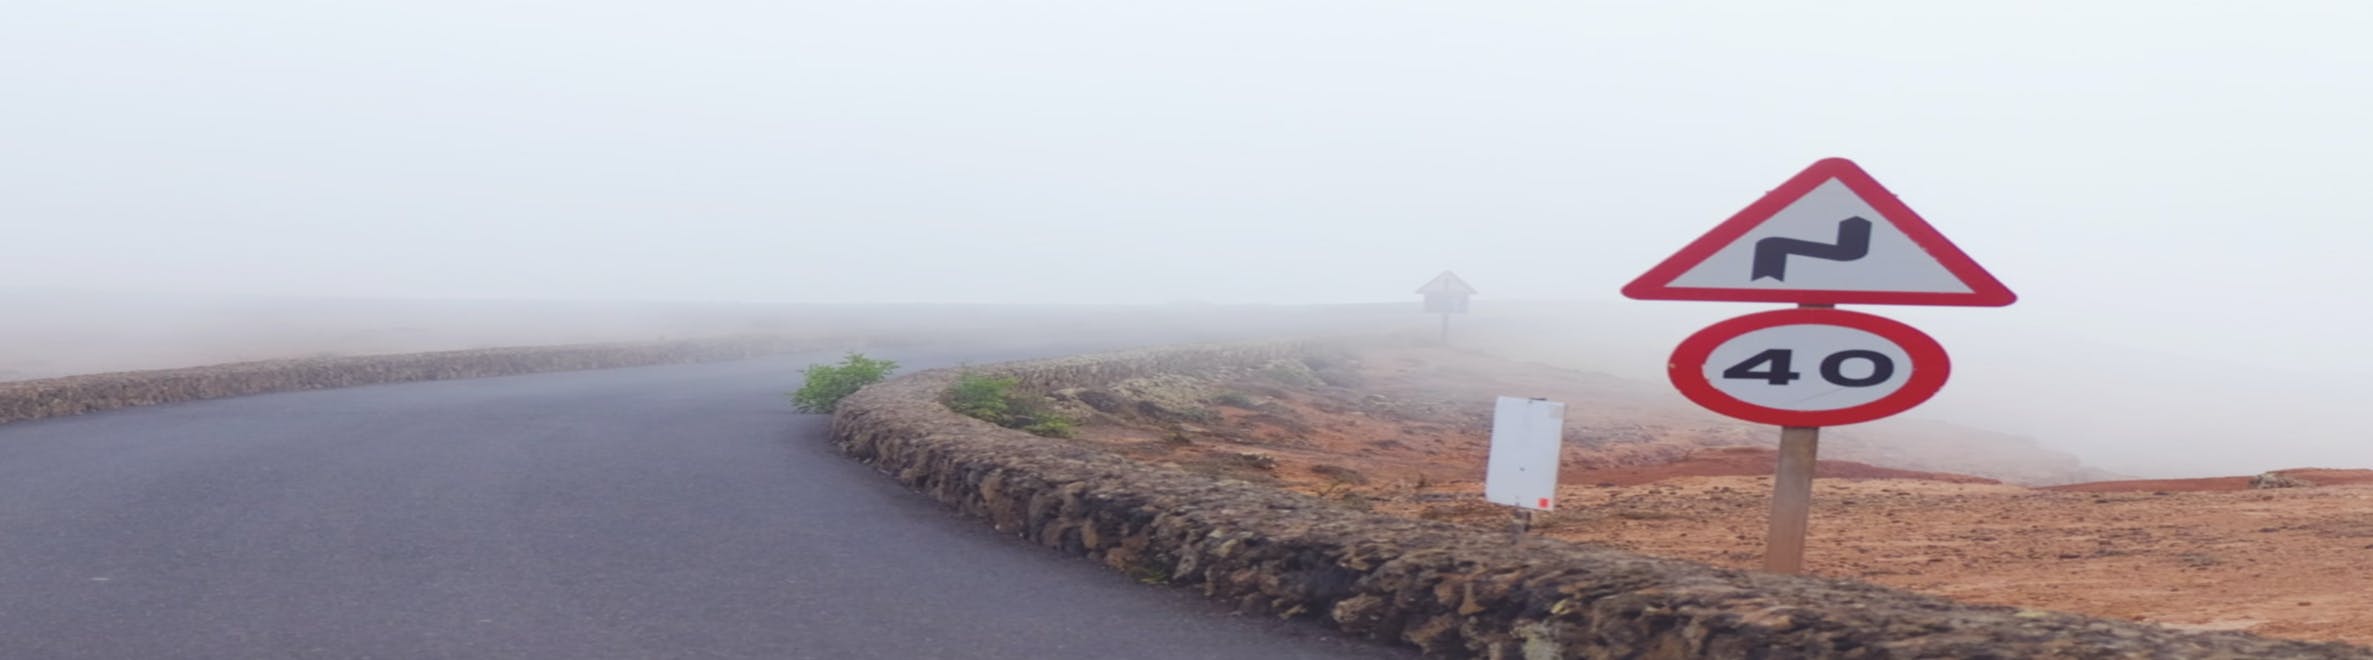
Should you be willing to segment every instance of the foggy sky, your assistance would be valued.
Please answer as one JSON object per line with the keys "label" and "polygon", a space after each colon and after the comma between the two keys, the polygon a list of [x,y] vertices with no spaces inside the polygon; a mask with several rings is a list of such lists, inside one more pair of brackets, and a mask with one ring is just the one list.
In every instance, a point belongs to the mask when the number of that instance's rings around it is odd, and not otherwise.
{"label": "foggy sky", "polygon": [[[2165,354],[2168,379],[2217,379],[2216,363],[2361,385],[2373,359],[2363,350],[2373,163],[2373,4],[2349,2],[1642,3],[1248,2],[390,2],[17,0],[0,28],[0,287],[394,297],[884,302],[1327,302],[1400,300],[1438,269],[1455,268],[1493,299],[1613,299],[1621,284],[1818,157],[1853,157],[2024,297],[2005,310],[1878,310],[1921,325],[1959,349],[2015,333],[2071,353],[2091,345]],[[1769,306],[1705,305],[1717,315]]]}

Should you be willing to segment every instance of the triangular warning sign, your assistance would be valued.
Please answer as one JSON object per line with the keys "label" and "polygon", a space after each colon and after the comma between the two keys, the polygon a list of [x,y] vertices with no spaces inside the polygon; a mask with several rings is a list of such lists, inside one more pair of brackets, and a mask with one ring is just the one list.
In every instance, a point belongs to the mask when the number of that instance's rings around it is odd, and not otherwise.
{"label": "triangular warning sign", "polygon": [[2003,306],[2013,303],[2017,296],[1853,162],[1839,157],[1818,161],[1624,287],[1622,293],[1633,299],[1848,304]]}
{"label": "triangular warning sign", "polygon": [[1476,294],[1477,290],[1453,273],[1446,270],[1417,290],[1418,294],[1467,296]]}

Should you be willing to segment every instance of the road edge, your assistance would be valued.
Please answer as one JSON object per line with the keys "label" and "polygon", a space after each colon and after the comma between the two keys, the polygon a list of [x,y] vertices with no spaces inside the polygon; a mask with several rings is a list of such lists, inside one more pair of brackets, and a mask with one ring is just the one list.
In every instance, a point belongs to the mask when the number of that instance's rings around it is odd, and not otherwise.
{"label": "road edge", "polygon": [[102,373],[0,383],[0,424],[93,413],[126,408],[274,393],[409,382],[491,377],[568,371],[738,360],[829,347],[833,340],[765,335],[746,335],[669,341],[509,347],[385,355],[321,357],[247,362],[169,369]]}

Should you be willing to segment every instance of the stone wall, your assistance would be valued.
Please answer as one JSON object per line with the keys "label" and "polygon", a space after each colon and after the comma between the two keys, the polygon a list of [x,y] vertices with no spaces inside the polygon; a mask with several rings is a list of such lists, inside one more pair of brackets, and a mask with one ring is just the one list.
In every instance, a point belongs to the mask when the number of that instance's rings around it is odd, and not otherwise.
{"label": "stone wall", "polygon": [[[2373,651],[2353,646],[2273,640],[2235,633],[2187,633],[2146,625],[2003,607],[1984,607],[1854,582],[1739,572],[1579,544],[1357,512],[1309,496],[1142,463],[1065,441],[1042,438],[954,414],[938,402],[956,371],[921,372],[865,389],[840,403],[832,432],[842,451],[971,516],[1052,550],[1091,558],[1144,580],[1196,588],[1243,611],[1320,620],[1355,635],[1413,645],[1440,657],[1547,658],[2373,658]],[[1139,352],[987,367],[1041,388],[1097,384],[1150,373],[1253,366],[1291,353],[1293,344]]]}
{"label": "stone wall", "polygon": [[1071,387],[1096,387],[1130,379],[1162,374],[1201,375],[1216,369],[1251,366],[1302,356],[1312,344],[1301,342],[1265,342],[1258,343],[1185,346],[1058,358],[1022,363],[989,366],[982,369],[1016,377],[1022,387],[1042,392]]}
{"label": "stone wall", "polygon": [[175,369],[98,374],[0,383],[0,423],[82,414],[123,408],[267,393],[417,381],[456,379],[561,371],[741,359],[791,351],[818,344],[815,340],[755,336],[662,342],[502,348],[377,356],[333,357],[264,361]]}

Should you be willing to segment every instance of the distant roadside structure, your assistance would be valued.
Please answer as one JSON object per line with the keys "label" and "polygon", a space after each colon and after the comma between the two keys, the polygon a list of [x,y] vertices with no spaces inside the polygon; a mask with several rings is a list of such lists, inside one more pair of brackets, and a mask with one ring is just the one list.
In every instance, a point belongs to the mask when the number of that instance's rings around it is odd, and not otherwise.
{"label": "distant roadside structure", "polygon": [[1415,292],[1424,296],[1424,312],[1441,315],[1441,337],[1444,344],[1449,344],[1450,317],[1455,314],[1468,313],[1470,298],[1479,292],[1453,272],[1446,269]]}

